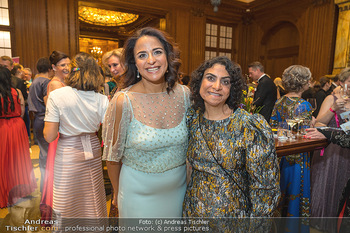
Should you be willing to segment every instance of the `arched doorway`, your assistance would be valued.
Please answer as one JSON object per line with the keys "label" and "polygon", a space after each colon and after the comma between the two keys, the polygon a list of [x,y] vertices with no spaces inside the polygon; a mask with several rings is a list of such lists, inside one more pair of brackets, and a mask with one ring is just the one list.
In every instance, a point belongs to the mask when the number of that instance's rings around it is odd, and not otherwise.
{"label": "arched doorway", "polygon": [[274,26],[269,30],[267,32],[260,43],[265,47],[265,57],[264,62],[266,71],[271,77],[273,79],[277,77],[281,77],[284,69],[291,65],[298,63],[299,53],[299,32],[297,28],[293,23],[285,21],[281,21]]}

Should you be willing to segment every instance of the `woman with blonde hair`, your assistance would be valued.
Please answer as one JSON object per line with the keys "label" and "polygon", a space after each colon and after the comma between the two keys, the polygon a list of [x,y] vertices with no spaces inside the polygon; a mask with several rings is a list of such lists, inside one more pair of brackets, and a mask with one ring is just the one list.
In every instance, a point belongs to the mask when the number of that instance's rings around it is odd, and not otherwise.
{"label": "woman with blonde hair", "polygon": [[103,120],[108,104],[108,98],[99,93],[104,81],[98,65],[93,57],[86,53],[79,53],[74,58],[72,62],[72,69],[65,81],[67,86],[58,89],[51,93],[48,99],[45,118],[44,137],[48,142],[52,142],[60,134],[58,141],[54,166],[53,205],[53,210],[63,218],[69,217],[78,218],[98,218],[107,216],[106,201],[102,172],[100,144],[96,134]]}
{"label": "woman with blonde hair", "polygon": [[121,62],[122,52],[123,54],[123,48],[120,48],[109,51],[103,55],[102,60],[103,65],[108,68],[112,76],[111,80],[107,82],[108,86],[108,90],[105,90],[106,94],[110,96],[110,99],[113,98],[114,93],[118,90],[119,86],[118,83],[120,83],[120,77],[124,72],[124,66]]}

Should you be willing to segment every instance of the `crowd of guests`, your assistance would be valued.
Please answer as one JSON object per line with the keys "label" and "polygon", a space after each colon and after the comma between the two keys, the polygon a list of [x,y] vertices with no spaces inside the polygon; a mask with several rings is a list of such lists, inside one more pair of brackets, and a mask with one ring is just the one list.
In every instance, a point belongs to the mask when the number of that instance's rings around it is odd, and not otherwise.
{"label": "crowd of guests", "polygon": [[[349,162],[349,137],[338,132],[310,129],[304,137],[313,138],[328,138],[331,143],[321,153],[315,152],[311,161],[310,153],[301,153],[277,158],[273,130],[291,116],[296,107],[302,109],[303,118],[318,126],[340,127],[341,120],[338,116],[350,103],[342,98],[336,88],[328,95],[331,85],[329,78],[321,78],[319,92],[310,91],[312,76],[309,68],[296,64],[285,69],[281,78],[271,79],[260,62],[254,62],[248,65],[249,77],[257,84],[252,103],[259,109],[259,114],[252,114],[241,107],[242,96],[248,85],[243,77],[240,65],[225,57],[217,57],[204,61],[189,77],[179,73],[181,63],[178,47],[171,37],[163,31],[148,27],[139,30],[125,42],[124,47],[107,52],[101,61],[110,73],[108,78],[92,56],[86,53],[79,53],[72,58],[60,51],[55,51],[47,58],[40,58],[37,62],[38,73],[33,80],[27,93],[30,71],[18,66],[11,76],[12,59],[3,56],[0,71],[0,131],[0,146],[7,149],[0,151],[1,170],[0,185],[1,208],[7,206],[9,193],[18,185],[27,184],[19,197],[25,197],[35,190],[36,184],[30,159],[28,133],[21,117],[26,113],[25,99],[29,98],[27,110],[34,114],[33,132],[40,148],[39,162],[41,174],[41,218],[50,220],[54,214],[63,218],[107,218],[106,198],[102,170],[102,160],[106,161],[108,173],[113,187],[112,200],[113,217],[134,218],[166,217],[170,218],[191,217],[337,217],[339,199],[350,175]],[[312,106],[302,96],[306,92],[313,94],[320,106],[318,114],[313,117]],[[350,84],[350,69],[345,69],[339,76],[340,85]],[[211,227],[219,232],[232,229],[233,225],[223,221]],[[315,227],[322,229],[329,229],[322,223],[316,222]],[[102,126],[102,139],[97,137]],[[19,71],[24,78],[17,78]]]}

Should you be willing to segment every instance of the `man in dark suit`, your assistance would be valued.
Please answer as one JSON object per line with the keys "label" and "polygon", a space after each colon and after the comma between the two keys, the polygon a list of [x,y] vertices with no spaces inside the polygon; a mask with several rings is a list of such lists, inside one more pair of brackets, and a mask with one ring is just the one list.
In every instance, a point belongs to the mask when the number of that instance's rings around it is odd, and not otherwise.
{"label": "man in dark suit", "polygon": [[257,107],[262,107],[262,108],[259,113],[264,116],[267,122],[269,123],[272,111],[275,103],[277,99],[277,90],[276,86],[273,81],[269,77],[269,76],[264,73],[264,69],[263,65],[259,62],[254,62],[248,65],[249,73],[249,77],[254,81],[258,83],[254,96],[254,100],[253,103]]}

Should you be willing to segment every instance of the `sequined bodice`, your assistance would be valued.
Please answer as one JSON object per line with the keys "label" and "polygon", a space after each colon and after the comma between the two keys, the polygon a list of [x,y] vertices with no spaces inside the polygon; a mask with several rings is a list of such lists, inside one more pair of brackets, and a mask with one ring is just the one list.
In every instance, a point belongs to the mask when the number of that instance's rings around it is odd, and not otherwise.
{"label": "sequined bodice", "polygon": [[184,90],[180,85],[174,91],[170,93],[143,94],[131,92],[125,93],[128,99],[129,105],[131,109],[131,120],[127,128],[125,148],[122,160],[123,164],[127,165],[137,170],[150,173],[157,173],[169,170],[185,164],[188,141],[187,130],[185,119],[185,114],[188,103]]}
{"label": "sequined bodice", "polygon": [[159,129],[148,126],[133,118],[129,125],[128,131],[128,135],[124,154],[123,163],[134,168],[134,169],[146,172],[162,172],[183,165],[185,162],[187,146],[187,131],[184,118],[178,126],[168,129]]}

